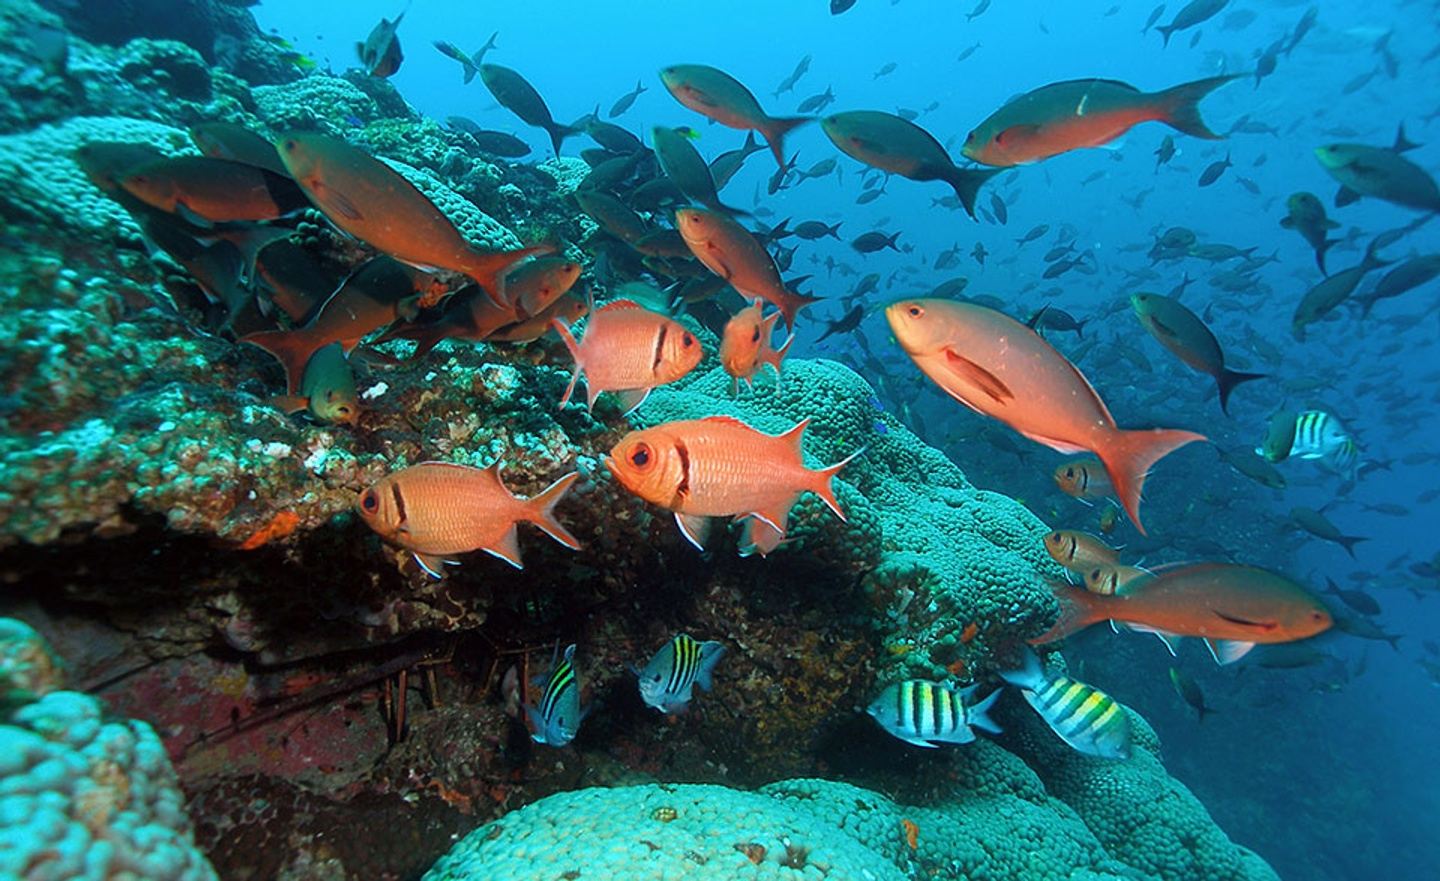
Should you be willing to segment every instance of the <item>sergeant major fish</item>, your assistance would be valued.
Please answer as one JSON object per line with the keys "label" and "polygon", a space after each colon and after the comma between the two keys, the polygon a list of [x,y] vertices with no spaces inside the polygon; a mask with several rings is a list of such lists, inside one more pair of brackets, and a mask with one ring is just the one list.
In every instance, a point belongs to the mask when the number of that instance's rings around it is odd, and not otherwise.
{"label": "sergeant major fish", "polygon": [[887,732],[911,745],[935,749],[938,743],[967,743],[975,740],[974,728],[998,734],[1002,730],[987,714],[1000,694],[999,689],[978,703],[970,704],[975,686],[957,692],[948,685],[922,680],[907,680],[888,686],[869,706],[866,711]]}
{"label": "sergeant major fish", "polygon": [[636,671],[640,696],[646,705],[666,714],[684,712],[692,698],[692,689],[696,686],[705,691],[711,690],[713,670],[725,652],[725,646],[715,641],[698,642],[682,632],[665,644],[642,669]]}
{"label": "sergeant major fish", "polygon": [[1107,693],[1062,674],[1047,674],[1033,651],[1025,650],[1020,670],[1002,672],[1001,676],[1008,683],[1020,689],[1026,700],[1058,737],[1076,751],[1101,758],[1116,759],[1128,758],[1131,750],[1131,728],[1128,712]]}
{"label": "sergeant major fish", "polygon": [[553,747],[562,747],[573,741],[588,710],[580,708],[581,683],[573,665],[576,644],[570,644],[554,662],[544,687],[538,707],[526,704],[525,709],[533,729],[531,736],[534,741]]}

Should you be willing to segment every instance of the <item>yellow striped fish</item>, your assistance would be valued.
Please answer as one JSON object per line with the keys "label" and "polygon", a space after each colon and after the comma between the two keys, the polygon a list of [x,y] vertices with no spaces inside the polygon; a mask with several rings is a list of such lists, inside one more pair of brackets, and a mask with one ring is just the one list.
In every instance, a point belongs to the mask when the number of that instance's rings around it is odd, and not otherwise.
{"label": "yellow striped fish", "polygon": [[721,643],[711,641],[701,643],[683,633],[676,636],[657,652],[643,670],[637,670],[639,692],[644,702],[662,713],[671,714],[683,711],[691,700],[693,686],[710,691],[712,671],[726,649]]}
{"label": "yellow striped fish", "polygon": [[1034,652],[1026,651],[1022,669],[1001,674],[1005,681],[1021,689],[1025,698],[1054,732],[1072,748],[1084,754],[1105,758],[1118,759],[1128,758],[1131,750],[1131,727],[1127,712],[1117,701],[1098,689],[1060,674],[1047,676]]}
{"label": "yellow striped fish", "polygon": [[555,659],[544,686],[539,707],[526,705],[525,709],[531,722],[533,741],[555,747],[563,747],[574,739],[588,710],[580,707],[581,683],[573,665],[576,644],[570,644],[561,656]]}
{"label": "yellow striped fish", "polygon": [[867,711],[887,732],[912,745],[933,748],[939,743],[968,743],[976,738],[971,726],[993,733],[1000,733],[1000,727],[988,717],[987,712],[999,695],[998,690],[977,704],[968,704],[975,687],[958,692],[948,685],[921,680],[908,680],[890,685],[870,705]]}

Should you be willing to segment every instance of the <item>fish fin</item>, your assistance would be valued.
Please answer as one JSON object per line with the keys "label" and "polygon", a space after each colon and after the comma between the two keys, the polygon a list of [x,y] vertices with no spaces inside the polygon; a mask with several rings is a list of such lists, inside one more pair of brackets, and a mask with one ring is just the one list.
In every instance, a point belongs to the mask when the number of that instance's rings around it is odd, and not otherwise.
{"label": "fish fin", "polygon": [[739,550],[742,557],[758,554],[762,557],[766,557],[787,542],[784,531],[766,520],[756,516],[745,517],[745,533],[740,545]]}
{"label": "fish fin", "polygon": [[941,178],[954,189],[956,197],[972,220],[976,219],[975,205],[979,190],[987,180],[1005,169],[1001,168],[985,169],[962,168],[952,165],[942,172]]}
{"label": "fish fin", "polygon": [[1266,378],[1267,374],[1237,372],[1223,368],[1216,377],[1217,386],[1221,408],[1228,416],[1228,399],[1231,392],[1237,385],[1246,382]]}
{"label": "fish fin", "polygon": [[504,560],[517,569],[524,569],[518,542],[518,531],[514,523],[493,544],[479,548],[494,556]]}
{"label": "fish fin", "polygon": [[701,644],[699,666],[694,679],[694,685],[707,692],[713,688],[712,675],[715,667],[726,652],[726,647],[718,642],[708,641]]}
{"label": "fish fin", "polygon": [[794,128],[811,121],[816,117],[802,117],[768,118],[763,126],[759,127],[779,165],[783,169],[786,165],[784,157],[784,147],[783,142],[785,134]]}
{"label": "fish fin", "polygon": [[636,389],[626,389],[614,391],[619,400],[623,415],[628,415],[642,405],[651,392],[651,388],[640,388]]}
{"label": "fish fin", "polygon": [[811,472],[813,482],[809,489],[817,494],[842,522],[848,522],[845,514],[841,508],[834,492],[833,481],[834,476],[856,458],[865,452],[865,448],[861,447],[843,459],[836,463]]}
{"label": "fish fin", "polygon": [[1337,192],[1334,201],[1335,207],[1345,207],[1359,200],[1361,196],[1357,191],[1345,186],[1341,186]]}
{"label": "fish fin", "polygon": [[587,410],[593,413],[594,404],[603,390],[596,387],[587,380]]}
{"label": "fish fin", "polygon": [[1124,628],[1135,632],[1155,634],[1173,657],[1177,656],[1177,647],[1181,637],[1176,634],[1171,633],[1146,625],[1126,621]]}
{"label": "fish fin", "polygon": [[1146,534],[1139,515],[1143,485],[1150,469],[1157,461],[1176,449],[1192,442],[1208,440],[1205,436],[1189,431],[1173,429],[1152,429],[1133,431],[1117,430],[1101,442],[1094,451],[1104,466],[1121,505],[1142,535]]}
{"label": "fish fin", "polygon": [[583,363],[580,347],[571,332],[567,324],[559,318],[552,318],[550,324],[562,340],[575,362],[575,366],[566,389],[559,403],[560,408],[565,407],[571,399],[577,382],[583,369]]}
{"label": "fish fin", "polygon": [[1395,140],[1391,150],[1395,153],[1401,153],[1418,148],[1423,145],[1416,142],[1410,141],[1406,136],[1403,122],[1399,124]]}
{"label": "fish fin", "polygon": [[1368,540],[1368,537],[1349,536],[1341,535],[1334,540],[1338,543],[1341,544],[1353,559],[1355,559],[1354,545],[1362,541]]}
{"label": "fish fin", "polygon": [[294,395],[300,391],[305,368],[313,355],[321,346],[307,333],[302,330],[281,331],[277,330],[252,333],[240,338],[239,342],[254,345],[265,350],[279,361],[286,374],[287,394]]}
{"label": "fish fin", "polygon": [[1046,680],[1046,675],[1036,652],[1027,646],[1021,649],[1020,665],[1017,669],[999,671],[998,675],[1006,683],[1021,689],[1033,690],[1043,685]]}
{"label": "fish fin", "polygon": [[307,396],[289,395],[276,395],[266,401],[272,406],[288,414],[292,414],[308,409],[310,400]]}
{"label": "fish fin", "polygon": [[1213,90],[1237,78],[1236,74],[1207,78],[1175,86],[1153,95],[1154,102],[1160,113],[1159,119],[1181,132],[1200,138],[1215,140],[1223,139],[1222,135],[1217,134],[1210,129],[1201,117],[1198,105],[1200,101]]}
{"label": "fish fin", "polygon": [[555,157],[558,159],[563,141],[567,138],[580,134],[581,130],[577,128],[552,121],[547,125],[542,125],[550,137]]}
{"label": "fish fin", "polygon": [[932,749],[938,749],[938,745],[934,743],[916,738],[902,736],[898,733],[892,732],[894,736],[906,743],[920,747]]}
{"label": "fish fin", "polygon": [[[779,384],[779,375],[781,371],[781,363],[786,356],[795,339],[795,335],[792,331],[787,338],[778,349],[774,349],[764,357],[763,361],[773,367],[777,375],[777,391]],[[776,318],[779,317],[777,312]]]}
{"label": "fish fin", "polygon": [[1114,611],[1124,606],[1116,606],[1125,599],[1095,594],[1083,588],[1077,588],[1059,581],[1053,581],[1051,588],[1059,604],[1060,613],[1055,624],[1046,632],[1028,640],[1031,645],[1041,645],[1058,640],[1100,621],[1115,618]]}
{"label": "fish fin", "polygon": [[526,504],[529,509],[525,519],[545,532],[558,542],[573,550],[578,550],[581,546],[577,538],[555,518],[554,509],[572,485],[578,480],[579,474],[572,471],[556,480],[543,491],[527,500]]}
{"label": "fish fin", "polygon": [[1001,726],[990,718],[988,714],[1002,691],[998,689],[978,703],[966,708],[965,715],[967,724],[973,728],[978,728],[993,734],[999,734],[1003,732]]}
{"label": "fish fin", "polygon": [[1014,399],[1015,395],[1001,379],[980,365],[956,353],[952,347],[947,346],[944,350],[945,364],[950,371],[978,389],[998,403],[1002,403]]}
{"label": "fish fin", "polygon": [[684,514],[680,512],[675,512],[675,520],[682,534],[686,540],[699,550],[704,551],[704,542],[711,527],[710,518],[701,516]]}
{"label": "fish fin", "polygon": [[1295,225],[1294,221],[1291,217],[1287,216],[1280,219],[1279,224],[1283,229],[1293,229]]}
{"label": "fish fin", "polygon": [[1204,641],[1218,665],[1228,665],[1240,659],[1255,647],[1255,643],[1242,641],[1232,640],[1205,639]]}
{"label": "fish fin", "polygon": [[457,561],[449,560],[437,555],[432,555],[413,552],[413,556],[416,561],[427,574],[437,580],[444,580],[443,570],[445,565],[456,566],[460,565]]}
{"label": "fish fin", "polygon": [[512,305],[503,300],[499,292],[503,290],[502,277],[506,271],[518,261],[528,256],[552,253],[555,249],[554,245],[543,244],[511,250],[490,251],[472,246],[467,254],[463,265],[455,267],[476,282],[496,306],[507,310],[514,309]]}

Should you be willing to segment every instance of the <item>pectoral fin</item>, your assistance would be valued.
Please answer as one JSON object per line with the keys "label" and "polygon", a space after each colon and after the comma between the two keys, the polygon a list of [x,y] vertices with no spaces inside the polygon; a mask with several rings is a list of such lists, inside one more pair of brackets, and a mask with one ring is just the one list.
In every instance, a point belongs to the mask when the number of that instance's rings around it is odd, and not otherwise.
{"label": "pectoral fin", "polygon": [[1232,640],[1218,640],[1206,639],[1205,642],[1217,664],[1222,665],[1227,665],[1240,659],[1255,647],[1256,643]]}
{"label": "pectoral fin", "polygon": [[1001,379],[980,365],[956,353],[953,349],[947,348],[944,353],[947,366],[950,370],[969,384],[976,387],[997,403],[1004,403],[1015,398],[1013,393]]}

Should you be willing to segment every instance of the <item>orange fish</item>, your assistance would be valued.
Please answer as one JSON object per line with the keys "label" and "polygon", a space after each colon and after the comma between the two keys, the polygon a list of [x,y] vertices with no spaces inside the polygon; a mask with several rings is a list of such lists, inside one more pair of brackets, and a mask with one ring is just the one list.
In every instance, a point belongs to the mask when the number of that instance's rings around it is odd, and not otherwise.
{"label": "orange fish", "polygon": [[686,244],[701,263],[747,298],[761,298],[776,306],[785,318],[787,329],[792,328],[798,310],[820,299],[793,292],[785,287],[772,257],[750,232],[722,213],[698,208],[682,208],[676,212],[676,225]]}
{"label": "orange fish", "polygon": [[906,843],[911,850],[915,850],[918,848],[919,832],[919,826],[914,822],[908,819],[902,819],[902,827]]}
{"label": "orange fish", "polygon": [[574,372],[560,403],[561,408],[569,402],[582,371],[586,378],[587,407],[591,408],[602,391],[616,391],[626,414],[637,408],[654,388],[678,380],[697,366],[703,355],[701,344],[686,328],[667,316],[648,310],[631,300],[615,300],[596,310],[589,318],[582,341],[577,342],[566,325],[556,318],[551,325],[560,335],[575,362]]}
{"label": "orange fish", "polygon": [[286,372],[288,393],[294,395],[300,389],[305,367],[315,352],[334,342],[339,342],[347,355],[367,335],[399,318],[407,302],[429,287],[433,278],[382,255],[371,259],[359,268],[337,289],[304,326],[291,330],[260,331],[241,337],[240,342],[253,344],[266,350],[280,361]]}
{"label": "orange fish", "polygon": [[1107,595],[1123,594],[1145,582],[1153,573],[1143,568],[1118,564],[1102,564],[1094,566],[1085,573],[1084,578],[1085,589],[1093,593]]}
{"label": "orange fish", "polygon": [[1237,77],[1219,76],[1179,85],[1156,93],[1145,93],[1126,83],[1105,79],[1086,79],[1052,83],[1010,100],[969,134],[961,151],[967,158],[986,165],[1006,167],[1039,161],[1074,149],[1104,145],[1120,137],[1133,126],[1146,121],[1161,121],[1186,134],[1211,140],[1223,137],[1210,130],[1199,114],[1198,102],[1213,90]]}
{"label": "orange fish", "polygon": [[1051,642],[1106,619],[1131,625],[1130,629],[1156,632],[1174,653],[1174,637],[1203,637],[1218,663],[1227,664],[1241,657],[1256,644],[1284,643],[1307,638],[1327,630],[1333,622],[1322,603],[1293,581],[1256,567],[1217,563],[1194,563],[1158,568],[1151,577],[1127,591],[1108,596],[1059,584],[1054,586],[1061,606],[1060,618],[1051,630],[1030,642],[1037,644]]}
{"label": "orange fish", "polygon": [[1056,530],[1046,535],[1044,542],[1045,548],[1052,558],[1063,567],[1072,572],[1085,572],[1099,565],[1113,565],[1118,563],[1119,551],[1110,547],[1098,538],[1083,532],[1074,530]]}
{"label": "orange fish", "polygon": [[400,174],[367,153],[339,139],[311,133],[291,133],[282,137],[276,146],[289,172],[315,205],[341,230],[402,262],[427,270],[441,269],[464,273],[480,285],[498,306],[506,306],[498,292],[503,271],[524,256],[553,250],[546,245],[494,252],[471,244],[433,203]]}
{"label": "orange fish", "polygon": [[516,525],[521,522],[533,523],[567,548],[579,549],[579,542],[554,516],[553,509],[579,475],[575,472],[564,475],[535,497],[525,499],[514,496],[501,480],[498,463],[483,469],[448,463],[430,462],[408,467],[387,475],[359,495],[356,504],[362,519],[385,540],[410,551],[426,572],[440,579],[444,564],[457,565],[450,557],[481,549],[522,569]]}
{"label": "orange fish", "polygon": [[683,64],[663,68],[660,73],[661,80],[669,92],[684,106],[714,121],[735,129],[760,131],[781,168],[785,168],[783,136],[795,127],[810,121],[815,117],[771,117],[765,113],[752,93],[745,86],[723,71],[705,65]]}
{"label": "orange fish", "polygon": [[623,487],[643,499],[672,511],[685,538],[702,550],[704,533],[711,517],[754,518],[765,523],[769,531],[751,532],[750,539],[773,549],[769,542],[783,537],[790,508],[804,491],[815,492],[842,521],[845,517],[834,494],[832,479],[858,452],[829,467],[813,470],[803,465],[802,442],[808,418],[780,436],[769,436],[730,416],[713,416],[704,419],[666,423],[653,428],[630,432],[615,445],[605,463]]}
{"label": "orange fish", "polygon": [[310,208],[310,202],[293,180],[258,167],[230,160],[199,156],[181,156],[160,159],[135,168],[119,180],[120,186],[131,195],[154,208],[176,215],[188,222],[203,227],[224,222],[272,220]]}
{"label": "orange fish", "polygon": [[1073,460],[1057,467],[1052,476],[1058,487],[1069,496],[1085,501],[1113,496],[1114,490],[1101,462],[1092,456],[1077,460]]}
{"label": "orange fish", "polygon": [[793,333],[777,350],[772,345],[773,328],[781,313],[773,313],[767,318],[763,316],[763,301],[757,299],[754,304],[735,314],[724,327],[719,349],[719,356],[723,367],[732,378],[734,388],[738,390],[739,382],[743,380],[748,386],[766,363],[773,367],[778,377],[781,363],[794,339]]}
{"label": "orange fish", "polygon": [[885,312],[896,339],[921,370],[950,395],[978,413],[998,419],[1022,435],[1064,453],[1090,452],[1098,456],[1125,510],[1143,534],[1139,513],[1142,486],[1151,465],[1176,448],[1206,438],[1193,432],[1169,429],[1121,430],[1103,401],[1080,371],[1032,329],[997,311],[974,304],[942,299],[916,299],[893,303]]}
{"label": "orange fish", "polygon": [[538,339],[551,329],[553,319],[568,324],[572,324],[589,313],[589,305],[578,297],[571,295],[561,297],[539,314],[531,318],[501,328],[490,335],[487,339],[492,342],[499,341],[517,343],[529,342]]}

